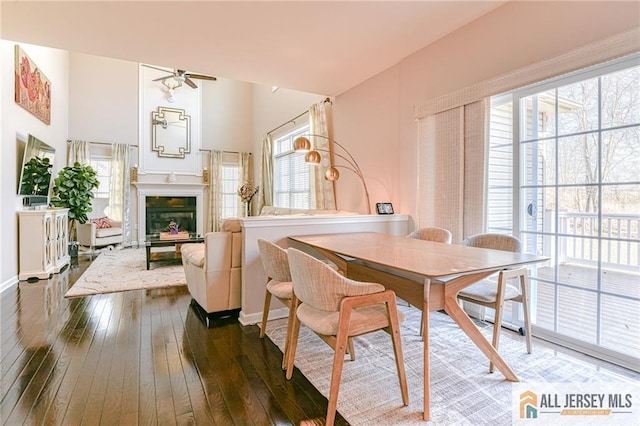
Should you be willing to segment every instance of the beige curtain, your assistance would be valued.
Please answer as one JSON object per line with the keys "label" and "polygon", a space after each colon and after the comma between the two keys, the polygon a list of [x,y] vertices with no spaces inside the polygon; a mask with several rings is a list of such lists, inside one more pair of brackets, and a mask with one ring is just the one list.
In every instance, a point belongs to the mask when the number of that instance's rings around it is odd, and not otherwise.
{"label": "beige curtain", "polygon": [[208,195],[209,197],[208,232],[214,232],[219,231],[221,226],[222,208],[222,151],[217,151],[215,150],[211,152],[209,163],[209,168],[211,172]]}
{"label": "beige curtain", "polygon": [[420,120],[419,129],[418,206],[418,227],[436,226],[451,230],[454,244],[469,236],[484,231],[485,196],[485,162],[486,102],[483,100],[428,116]]}
{"label": "beige curtain", "polygon": [[132,241],[132,237],[130,221],[130,199],[129,150],[130,148],[128,144],[113,144],[112,149],[111,172],[109,186],[109,199],[108,216],[113,219],[122,222],[123,236],[123,246],[130,246]]}
{"label": "beige curtain", "polygon": [[[239,155],[239,175],[240,185],[250,182],[255,185],[253,178],[252,159],[251,153],[245,152],[240,152]],[[246,205],[240,201],[238,204],[238,212],[237,216],[242,217],[247,216],[247,212]],[[256,195],[250,204],[250,206],[253,215],[254,213],[253,209],[257,203],[255,201],[257,197],[257,193]]]}
{"label": "beige curtain", "polygon": [[309,112],[310,130],[309,134],[323,136],[330,139],[319,137],[311,137],[310,140],[314,148],[318,149],[322,159],[320,164],[316,167],[311,168],[310,184],[312,197],[311,202],[311,208],[318,209],[336,209],[334,182],[324,179],[324,174],[327,169],[332,166],[332,154],[333,148],[330,140],[333,139],[332,128],[332,104],[324,101],[311,106]]}
{"label": "beige curtain", "polygon": [[257,195],[258,199],[256,210],[259,213],[264,206],[273,206],[273,146],[272,136],[268,134],[263,137],[261,156],[261,188]]}
{"label": "beige curtain", "polygon": [[68,150],[67,165],[72,166],[77,162],[85,165],[90,164],[90,143],[87,141],[74,140],[69,142]]}

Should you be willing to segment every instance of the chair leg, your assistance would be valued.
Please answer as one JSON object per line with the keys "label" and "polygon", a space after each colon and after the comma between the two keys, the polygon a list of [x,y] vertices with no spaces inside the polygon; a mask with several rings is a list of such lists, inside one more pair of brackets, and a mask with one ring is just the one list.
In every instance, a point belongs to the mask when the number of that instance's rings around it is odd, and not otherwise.
{"label": "chair leg", "polygon": [[521,296],[524,313],[525,332],[525,336],[527,349],[527,353],[532,353],[532,346],[531,325],[530,318],[529,287],[528,273],[526,269],[520,277],[521,292]]}
{"label": "chair leg", "polygon": [[351,313],[349,309],[344,309],[340,314],[334,357],[330,387],[326,420],[326,425],[330,426],[334,425],[337,408],[337,402],[342,371],[343,369],[345,353],[348,345],[348,330]]}
{"label": "chair leg", "polygon": [[409,399],[407,382],[404,359],[403,354],[400,333],[400,328],[398,318],[397,305],[394,298],[392,301],[387,303],[387,310],[391,332],[391,336],[393,344],[400,387],[402,396],[403,403],[406,407],[409,403]]}
{"label": "chair leg", "polygon": [[285,338],[285,348],[282,361],[282,368],[284,371],[287,367],[287,362],[289,354],[290,346],[290,337],[292,332],[293,322],[296,315],[296,311],[298,303],[296,298],[293,298],[288,301],[289,313],[287,324],[287,330]]}
{"label": "chair leg", "polygon": [[266,331],[266,327],[269,311],[271,299],[271,293],[267,290],[265,288],[265,299],[264,303],[262,320],[261,324],[261,328],[259,337],[262,338],[264,337]]}
{"label": "chair leg", "polygon": [[[496,295],[494,323],[492,345],[497,351],[499,343],[502,319],[504,300],[504,295],[506,287],[506,280],[501,272],[498,278],[497,293]],[[493,373],[494,369],[494,365],[490,361],[489,368],[489,372]]]}
{"label": "chair leg", "polygon": [[295,352],[296,354],[299,332],[300,326],[300,322],[296,315],[293,315],[292,318],[291,333],[288,337],[289,342],[285,344],[287,348],[286,355],[287,360],[286,377],[287,380],[291,379],[293,372],[294,368]]}
{"label": "chair leg", "polygon": [[349,337],[348,339],[347,348],[347,352],[349,353],[351,362],[352,361],[355,361],[356,358],[354,345],[353,340],[353,338]]}

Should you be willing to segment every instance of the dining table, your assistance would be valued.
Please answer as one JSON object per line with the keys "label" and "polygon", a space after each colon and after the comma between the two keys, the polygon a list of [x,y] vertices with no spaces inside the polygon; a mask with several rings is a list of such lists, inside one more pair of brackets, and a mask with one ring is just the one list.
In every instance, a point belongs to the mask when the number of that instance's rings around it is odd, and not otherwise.
{"label": "dining table", "polygon": [[[525,253],[504,251],[428,241],[380,233],[350,233],[289,236],[289,245],[330,260],[349,278],[360,281],[377,282],[394,291],[397,296],[426,313],[443,309],[508,381],[517,382],[518,377],[482,333],[458,303],[457,294],[463,289],[502,270],[545,261],[549,258]],[[424,420],[430,420],[429,314],[423,314],[424,370]]]}

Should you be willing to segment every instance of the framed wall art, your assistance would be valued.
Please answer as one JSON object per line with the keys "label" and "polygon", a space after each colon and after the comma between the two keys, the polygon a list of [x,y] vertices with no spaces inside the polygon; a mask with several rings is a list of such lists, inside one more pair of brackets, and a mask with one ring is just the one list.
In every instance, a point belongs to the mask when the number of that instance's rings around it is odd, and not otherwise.
{"label": "framed wall art", "polygon": [[44,74],[17,44],[15,47],[15,101],[21,106],[46,124],[50,125],[51,109],[51,83]]}

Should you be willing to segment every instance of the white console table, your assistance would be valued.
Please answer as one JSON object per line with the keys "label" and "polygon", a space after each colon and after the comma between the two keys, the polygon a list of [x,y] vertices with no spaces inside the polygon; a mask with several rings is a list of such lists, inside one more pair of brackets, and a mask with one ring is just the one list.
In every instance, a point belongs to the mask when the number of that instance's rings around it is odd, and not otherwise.
{"label": "white console table", "polygon": [[52,273],[58,273],[71,261],[68,251],[68,209],[47,209],[45,210],[26,210],[18,212],[19,218],[19,280],[26,280],[30,278],[46,279],[50,277]]}
{"label": "white console table", "polygon": [[[262,315],[266,278],[259,256],[257,240],[261,238],[275,242],[282,246],[287,247],[287,236],[338,233],[361,232],[375,232],[403,236],[408,234],[409,215],[311,215],[289,216],[257,216],[240,218],[243,227],[242,262],[242,305],[239,320],[243,325],[254,324],[260,322]],[[275,299],[270,310],[270,319],[288,316],[288,309]]]}

